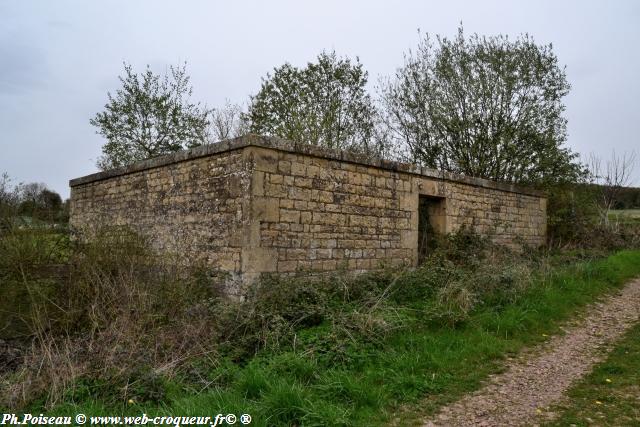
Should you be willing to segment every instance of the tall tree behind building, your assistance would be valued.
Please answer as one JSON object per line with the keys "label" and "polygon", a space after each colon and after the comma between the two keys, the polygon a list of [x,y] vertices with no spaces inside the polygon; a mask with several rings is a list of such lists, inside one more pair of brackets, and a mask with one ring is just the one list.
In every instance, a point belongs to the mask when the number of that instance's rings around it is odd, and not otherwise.
{"label": "tall tree behind building", "polygon": [[252,97],[247,116],[251,131],[259,134],[280,136],[294,141],[338,149],[351,149],[370,153],[378,150],[375,134],[375,118],[377,113],[372,100],[366,89],[368,74],[358,60],[353,62],[348,58],[338,58],[334,51],[330,53],[322,52],[315,62],[309,63],[303,68],[298,68],[288,63],[274,69],[273,73],[264,78],[259,92]]}
{"label": "tall tree behind building", "polygon": [[144,73],[138,74],[133,71],[131,65],[124,63],[125,75],[119,77],[121,88],[116,91],[115,96],[108,92],[108,101],[104,110],[91,119],[90,123],[98,128],[97,133],[105,137],[107,141],[102,148],[102,155],[97,162],[97,166],[103,170],[127,165],[137,161],[177,151],[206,143],[210,111],[199,103],[193,103],[190,99],[193,91],[185,65],[178,67],[170,67],[170,72],[162,76],[153,73],[148,66]]}
{"label": "tall tree behind building", "polygon": [[501,181],[536,184],[549,180],[567,179],[574,180],[583,172],[574,155],[564,144],[566,139],[566,119],[562,116],[565,108],[562,100],[570,88],[564,68],[560,66],[551,45],[537,45],[531,37],[524,35],[512,40],[506,36],[482,37],[475,34],[466,38],[461,26],[455,39],[436,37],[435,44],[427,34],[421,40],[417,51],[406,54],[404,64],[393,77],[381,82],[381,94],[385,120],[397,143],[406,145],[411,160],[433,168]]}

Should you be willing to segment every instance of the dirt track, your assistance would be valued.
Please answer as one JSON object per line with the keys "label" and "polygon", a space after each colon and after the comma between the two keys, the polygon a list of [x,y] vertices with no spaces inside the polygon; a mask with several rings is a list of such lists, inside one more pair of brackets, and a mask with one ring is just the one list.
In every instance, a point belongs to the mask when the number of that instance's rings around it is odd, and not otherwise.
{"label": "dirt track", "polygon": [[640,278],[628,284],[621,290],[607,299],[590,307],[583,318],[565,327],[565,334],[553,337],[543,345],[524,352],[509,362],[505,372],[491,377],[485,387],[444,408],[430,420],[424,426],[508,426],[535,425],[552,418],[554,414],[546,410],[549,406],[560,402],[569,387],[592,369],[593,365],[603,359],[609,346],[640,318]]}

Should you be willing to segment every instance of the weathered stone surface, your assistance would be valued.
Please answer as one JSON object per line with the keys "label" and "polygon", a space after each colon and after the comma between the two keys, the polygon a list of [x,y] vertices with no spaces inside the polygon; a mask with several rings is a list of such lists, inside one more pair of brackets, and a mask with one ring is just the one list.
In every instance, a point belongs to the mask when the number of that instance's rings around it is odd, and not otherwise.
{"label": "weathered stone surface", "polygon": [[546,197],[537,191],[485,180],[460,176],[378,159],[364,158],[351,153],[328,150],[277,139],[251,135],[241,138],[153,159],[120,169],[71,180],[71,225],[82,234],[106,225],[128,226],[149,237],[157,249],[186,255],[191,262],[203,261],[212,267],[229,272],[240,281],[247,283],[263,272],[289,273],[298,269],[326,271],[342,268],[353,270],[376,269],[381,263],[414,265],[417,261],[419,195],[434,196],[443,200],[438,209],[430,213],[440,231],[451,232],[467,225],[501,243],[513,244],[516,237],[531,245],[544,245],[546,234]]}
{"label": "weathered stone surface", "polygon": [[[103,226],[126,226],[150,238],[156,249],[181,255],[190,262],[205,262],[214,267],[237,274],[241,273],[241,255],[247,229],[246,225],[250,223],[249,207],[251,176],[249,164],[241,151],[230,151],[207,157],[169,164],[155,168],[139,170],[71,186],[71,226],[80,233],[90,234]],[[269,204],[263,203],[264,212],[259,212],[260,216],[269,217]]]}

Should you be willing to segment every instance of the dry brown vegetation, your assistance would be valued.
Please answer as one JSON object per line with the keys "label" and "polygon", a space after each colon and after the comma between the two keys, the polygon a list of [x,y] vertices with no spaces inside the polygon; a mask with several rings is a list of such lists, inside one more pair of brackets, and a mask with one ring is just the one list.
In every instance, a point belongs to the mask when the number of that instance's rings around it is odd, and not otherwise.
{"label": "dry brown vegetation", "polygon": [[[345,351],[353,341],[381,342],[388,333],[404,326],[401,308],[414,301],[433,301],[425,306],[423,316],[434,322],[453,325],[461,321],[490,293],[508,298],[520,292],[530,281],[532,272],[542,267],[539,261],[516,256],[470,233],[460,233],[442,241],[440,250],[418,270],[388,269],[355,278],[342,273],[314,278],[265,276],[245,301],[228,300],[220,294],[221,278],[199,267],[181,268],[176,260],[153,253],[144,239],[125,230],[113,229],[102,233],[87,243],[71,243],[62,235],[56,235],[47,230],[33,231],[13,230],[2,235],[3,251],[14,255],[4,257],[0,270],[3,280],[3,294],[19,302],[11,316],[4,315],[5,324],[18,319],[23,326],[21,336],[9,341],[22,343],[21,367],[0,372],[0,406],[20,408],[41,397],[48,408],[54,406],[84,383],[92,395],[108,402],[121,402],[131,398],[158,402],[163,399],[163,382],[177,375],[185,375],[205,389],[212,382],[199,373],[218,364],[224,357],[242,363],[261,350],[295,346],[297,331],[325,323],[330,325],[330,331],[316,347],[317,357],[327,357],[338,363],[349,356]],[[63,262],[57,276],[41,277],[46,266]]]}
{"label": "dry brown vegetation", "polygon": [[49,409],[62,402],[94,399],[111,406],[130,400],[155,404],[165,402],[167,381],[197,392],[223,386],[228,379],[219,373],[219,367],[229,362],[240,368],[251,361],[258,352],[276,355],[287,351],[299,352],[315,366],[352,366],[384,347],[390,336],[419,324],[442,328],[457,328],[481,307],[502,307],[518,301],[534,284],[544,283],[560,265],[603,254],[620,247],[639,246],[638,233],[593,235],[592,245],[601,246],[600,251],[575,252],[549,257],[547,253],[528,250],[517,253],[496,245],[467,229],[441,239],[436,249],[419,269],[389,268],[356,277],[340,272],[327,276],[310,277],[303,272],[293,277],[265,276],[244,301],[227,300],[221,293],[223,278],[202,266],[181,267],[180,259],[154,253],[143,238],[124,229],[105,230],[87,243],[70,241],[66,232],[58,229],[7,227],[0,236],[0,292],[4,301],[12,301],[3,307],[0,350],[0,407],[17,409],[35,405]]}
{"label": "dry brown vegetation", "polygon": [[[39,269],[42,265],[18,262],[13,269],[3,264],[4,286],[28,290],[22,296],[28,298],[28,305],[18,315],[27,325],[26,335],[30,338],[30,348],[26,351],[23,367],[4,381],[3,404],[12,407],[20,406],[45,392],[48,405],[54,404],[71,383],[83,376],[98,378],[107,385],[112,384],[126,397],[129,389],[139,382],[152,383],[157,372],[172,372],[172,367],[196,354],[204,356],[212,352],[210,343],[213,338],[211,316],[206,307],[217,287],[196,269],[192,274],[187,275],[173,264],[152,255],[142,239],[130,233],[119,231],[102,234],[88,244],[76,245],[66,265],[66,273],[56,279],[42,279],[30,273]],[[52,239],[47,233],[29,236],[30,239]],[[37,241],[33,248],[43,247]]]}

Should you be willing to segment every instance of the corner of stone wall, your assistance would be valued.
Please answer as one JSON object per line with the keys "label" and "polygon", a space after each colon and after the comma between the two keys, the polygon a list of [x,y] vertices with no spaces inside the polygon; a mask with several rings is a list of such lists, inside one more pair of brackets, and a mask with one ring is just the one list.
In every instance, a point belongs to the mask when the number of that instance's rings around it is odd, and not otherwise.
{"label": "corner of stone wall", "polygon": [[261,247],[261,223],[265,221],[277,221],[279,214],[278,206],[265,196],[264,187],[265,172],[276,169],[278,162],[278,153],[274,150],[250,146],[243,149],[244,162],[251,176],[251,181],[248,194],[243,204],[243,210],[246,214],[243,225],[243,238],[241,254],[241,281],[244,293],[257,281],[262,273],[276,272],[277,249]]}
{"label": "corner of stone wall", "polygon": [[401,248],[411,250],[412,266],[416,266],[418,261],[418,223],[419,219],[418,212],[419,198],[418,183],[415,178],[410,178],[410,186],[409,191],[404,191],[399,194],[399,206],[400,210],[411,212],[409,229],[401,231],[400,236]]}

